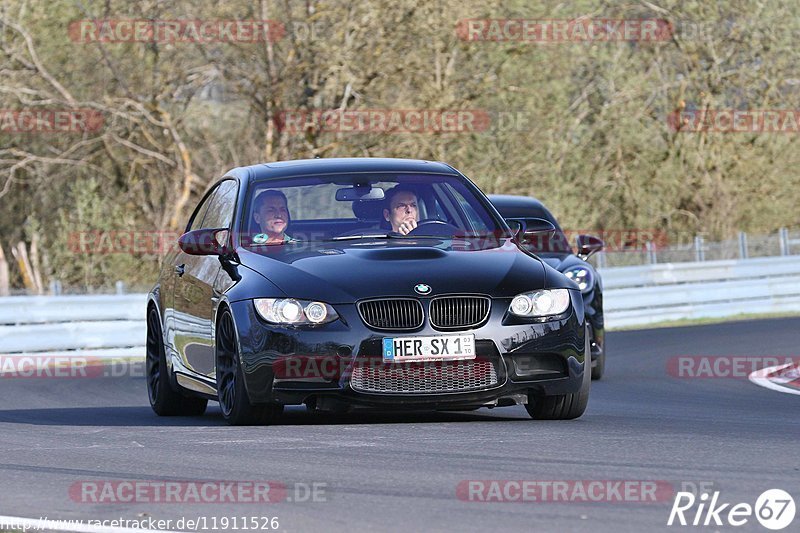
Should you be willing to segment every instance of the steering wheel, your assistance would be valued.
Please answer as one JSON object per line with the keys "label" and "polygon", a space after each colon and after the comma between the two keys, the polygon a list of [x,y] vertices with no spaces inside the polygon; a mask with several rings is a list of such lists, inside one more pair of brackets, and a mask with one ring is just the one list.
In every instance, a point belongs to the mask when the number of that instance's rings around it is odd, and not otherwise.
{"label": "steering wheel", "polygon": [[[457,227],[445,221],[437,219],[425,219],[417,222],[417,227],[408,233],[409,236],[420,235],[447,236],[452,236],[458,231]],[[427,231],[419,231],[425,227],[427,226]]]}

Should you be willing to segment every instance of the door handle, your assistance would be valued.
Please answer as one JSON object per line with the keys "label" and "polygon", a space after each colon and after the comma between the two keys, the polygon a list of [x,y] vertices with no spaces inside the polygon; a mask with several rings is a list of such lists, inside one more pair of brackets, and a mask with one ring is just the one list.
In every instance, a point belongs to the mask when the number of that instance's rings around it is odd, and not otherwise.
{"label": "door handle", "polygon": [[180,278],[184,275],[185,269],[185,264],[180,264],[182,265],[178,265],[174,266],[175,272]]}

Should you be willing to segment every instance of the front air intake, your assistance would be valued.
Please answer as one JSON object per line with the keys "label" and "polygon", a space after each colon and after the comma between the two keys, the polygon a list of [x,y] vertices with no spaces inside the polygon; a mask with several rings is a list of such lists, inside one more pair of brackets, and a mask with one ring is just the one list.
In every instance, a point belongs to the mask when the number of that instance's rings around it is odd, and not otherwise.
{"label": "front air intake", "polygon": [[397,331],[418,329],[422,326],[424,319],[423,307],[417,299],[383,299],[379,300],[362,301],[357,306],[362,319],[366,325],[373,329]]}
{"label": "front air intake", "polygon": [[433,299],[430,304],[430,323],[435,329],[446,330],[468,329],[476,327],[486,320],[490,312],[491,302],[489,298],[477,296],[448,296]]}

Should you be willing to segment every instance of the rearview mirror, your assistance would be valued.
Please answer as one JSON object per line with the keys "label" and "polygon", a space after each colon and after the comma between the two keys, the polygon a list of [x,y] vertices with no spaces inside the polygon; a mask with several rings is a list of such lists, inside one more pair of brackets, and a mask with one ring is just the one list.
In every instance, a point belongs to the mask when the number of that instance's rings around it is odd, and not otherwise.
{"label": "rearview mirror", "polygon": [[601,251],[604,247],[604,242],[598,238],[593,236],[581,234],[576,237],[576,242],[578,250],[576,255],[581,259],[585,260],[595,253]]}
{"label": "rearview mirror", "polygon": [[356,186],[352,187],[341,188],[336,191],[335,199],[339,201],[375,200],[384,200],[384,193],[383,189],[376,187],[374,188],[369,185]]}
{"label": "rearview mirror", "polygon": [[218,228],[216,229],[200,229],[191,231],[184,234],[179,237],[178,242],[179,248],[184,252],[190,255],[224,255],[229,253],[228,241],[229,237],[229,232],[227,228]]}

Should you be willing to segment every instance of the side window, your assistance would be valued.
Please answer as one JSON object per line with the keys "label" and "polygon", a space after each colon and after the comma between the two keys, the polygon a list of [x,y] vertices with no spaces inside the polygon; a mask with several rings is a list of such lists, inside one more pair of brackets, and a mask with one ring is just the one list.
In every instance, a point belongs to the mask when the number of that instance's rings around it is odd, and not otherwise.
{"label": "side window", "polygon": [[457,195],[460,204],[471,224],[473,228],[479,231],[487,231],[487,227],[485,222],[481,219],[473,207],[464,198]]}
{"label": "side window", "polygon": [[[451,214],[453,223],[461,229],[469,231],[487,231],[489,226],[486,219],[470,201],[475,198],[470,194],[468,199],[461,190],[448,183],[433,185],[439,193],[438,199],[444,209],[444,211]],[[485,211],[481,207],[480,211]]]}
{"label": "side window", "polygon": [[220,184],[209,207],[202,224],[202,228],[210,229],[217,228],[229,228],[234,215],[235,208],[238,190],[236,181],[232,180],[227,180]]}
{"label": "side window", "polygon": [[216,189],[210,193],[196,209],[190,220],[186,230],[187,232],[199,229],[203,227],[202,224],[211,203],[212,203],[213,199],[216,194]]}

